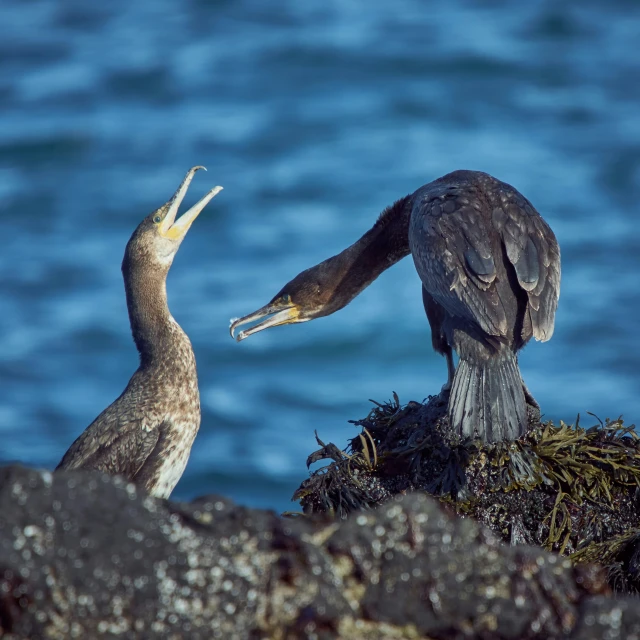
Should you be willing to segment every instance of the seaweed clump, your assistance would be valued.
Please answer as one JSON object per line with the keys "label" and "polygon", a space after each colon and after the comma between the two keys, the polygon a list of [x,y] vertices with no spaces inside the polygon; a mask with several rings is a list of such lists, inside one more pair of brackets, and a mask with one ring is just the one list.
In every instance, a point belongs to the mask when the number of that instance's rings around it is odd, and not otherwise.
{"label": "seaweed clump", "polygon": [[325,444],[315,435],[322,448],[308,457],[307,464],[330,458],[330,464],[312,472],[292,497],[300,501],[305,513],[328,513],[343,519],[355,510],[373,508],[393,496],[413,491],[428,492],[460,516],[473,518],[488,526],[506,542],[513,544],[532,544],[570,557],[577,563],[598,563],[607,567],[611,586],[619,592],[640,593],[640,439],[632,426],[624,426],[622,419],[607,420],[589,428],[580,427],[578,415],[574,426],[540,421],[539,413],[531,407],[529,415],[530,431],[517,441],[489,444],[469,439],[462,440],[450,433],[446,412],[446,396],[431,397],[424,405],[413,401],[402,407],[395,392],[393,400],[376,405],[365,419],[351,422],[362,429],[343,451],[333,444]]}

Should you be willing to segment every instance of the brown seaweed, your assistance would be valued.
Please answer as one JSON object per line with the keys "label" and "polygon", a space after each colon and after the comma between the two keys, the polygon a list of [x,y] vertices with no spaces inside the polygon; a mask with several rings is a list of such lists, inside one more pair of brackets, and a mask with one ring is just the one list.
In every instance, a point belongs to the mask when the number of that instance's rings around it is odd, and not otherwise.
{"label": "brown seaweed", "polygon": [[361,429],[344,450],[318,440],[321,449],[309,457],[308,464],[330,458],[331,463],[311,473],[294,495],[306,513],[328,513],[344,519],[355,510],[372,508],[396,495],[414,491],[428,492],[460,516],[473,518],[488,526],[506,542],[533,544],[571,557],[576,563],[597,562],[607,567],[612,588],[624,592],[640,592],[640,439],[632,426],[625,426],[621,418],[605,421],[588,428],[580,427],[579,415],[574,425],[540,422],[539,413],[532,407],[530,413],[530,431],[517,441],[491,444],[457,438],[449,432],[446,411],[446,396],[431,397],[425,404],[410,402],[403,407],[395,393],[393,399],[384,403],[377,403],[366,418],[351,422]]}

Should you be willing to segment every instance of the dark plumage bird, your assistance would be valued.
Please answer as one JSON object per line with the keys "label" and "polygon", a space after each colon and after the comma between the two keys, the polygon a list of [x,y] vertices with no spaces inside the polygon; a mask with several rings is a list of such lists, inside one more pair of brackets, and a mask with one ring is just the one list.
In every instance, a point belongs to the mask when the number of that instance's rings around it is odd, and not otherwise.
{"label": "dark plumage bird", "polygon": [[192,445],[199,428],[201,415],[195,358],[189,338],[173,318],[167,305],[166,278],[175,255],[192,223],[206,205],[222,188],[216,187],[176,221],[176,215],[194,174],[203,167],[194,167],[189,171],[171,200],[145,218],[134,232],[127,245],[122,265],[128,309],[133,338],[140,355],[140,364],[121,396],[102,412],[76,440],[64,456],[57,469],[94,469],[123,476],[143,487],[153,496],[167,499],[186,467]]}
{"label": "dark plumage bird", "polygon": [[[560,250],[553,232],[527,199],[514,188],[482,172],[455,171],[424,186],[385,209],[374,226],[346,250],[297,275],[263,308],[231,323],[231,336],[239,325],[268,318],[237,335],[238,341],[271,326],[302,322],[331,314],[345,306],[385,270],[410,253],[422,282],[423,303],[431,327],[433,348],[445,357],[448,365],[449,413],[450,425],[459,435],[477,437],[490,442],[517,438],[527,430],[526,402],[536,405],[521,379],[516,353],[533,337],[544,342],[552,337],[560,283]],[[459,355],[458,368],[454,367],[452,349]]]}

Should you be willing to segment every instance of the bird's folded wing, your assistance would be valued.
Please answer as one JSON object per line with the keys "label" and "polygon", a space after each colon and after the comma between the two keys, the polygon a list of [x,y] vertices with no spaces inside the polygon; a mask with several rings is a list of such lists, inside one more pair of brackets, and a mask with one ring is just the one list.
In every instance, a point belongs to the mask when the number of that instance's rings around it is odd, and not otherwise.
{"label": "bird's folded wing", "polygon": [[420,270],[423,283],[432,296],[451,314],[460,318],[477,323],[488,335],[505,336],[507,331],[507,323],[505,311],[493,284],[496,274],[495,257],[479,211],[466,198],[454,193],[437,198],[423,201],[420,206],[425,208],[421,217],[423,238],[418,244],[419,259],[425,263],[426,269]]}
{"label": "bird's folded wing", "polygon": [[93,469],[102,471],[106,473],[122,475],[132,480],[140,470],[158,442],[160,435],[159,428],[142,429],[137,425],[132,424],[112,429],[103,429],[95,433],[90,427],[76,440],[68,451],[59,465],[57,469]]}
{"label": "bird's folded wing", "polygon": [[561,270],[559,245],[551,229],[527,199],[517,192],[505,189],[501,194],[500,205],[495,207],[492,212],[492,224],[500,233],[505,247],[508,260],[513,264],[520,286],[527,292],[533,336],[537,339],[543,341],[550,339],[553,333],[555,316],[559,295]]}
{"label": "bird's folded wing", "polygon": [[533,335],[537,340],[547,340],[552,336],[560,283],[560,251],[553,232],[526,199],[516,192],[505,189],[498,204],[491,213],[492,229],[488,229],[476,201],[453,191],[422,202],[423,239],[418,248],[427,267],[421,274],[424,284],[436,300],[452,315],[476,322],[488,335],[505,336],[507,332],[507,317],[503,303],[494,284],[497,273],[496,262],[503,260],[503,256],[494,254],[503,249],[492,242],[489,235],[497,232],[501,238],[509,261],[513,264],[519,285],[527,292]]}

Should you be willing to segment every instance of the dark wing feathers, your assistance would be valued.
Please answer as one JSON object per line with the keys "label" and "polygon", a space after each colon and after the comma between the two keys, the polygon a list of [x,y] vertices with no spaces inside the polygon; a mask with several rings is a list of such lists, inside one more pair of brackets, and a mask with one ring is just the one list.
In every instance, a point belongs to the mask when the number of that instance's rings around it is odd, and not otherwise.
{"label": "dark wing feathers", "polygon": [[[502,226],[495,226],[500,231],[509,261],[513,264],[520,286],[527,291],[533,336],[538,340],[545,341],[551,338],[554,328],[554,320],[559,296],[560,278],[560,250],[554,234],[545,221],[525,198],[510,188],[501,192],[502,206],[504,216]],[[496,208],[493,214],[494,226],[496,219]]]}
{"label": "dark wing feathers", "polygon": [[548,265],[542,262],[545,282],[544,286],[538,285],[534,291],[529,294],[529,303],[533,334],[537,340],[546,341],[553,337],[555,314],[557,307],[559,295],[561,271],[560,266],[560,251],[554,237],[554,242],[548,245]]}
{"label": "dark wing feathers", "polygon": [[[505,335],[507,328],[506,315],[492,284],[496,276],[496,268],[489,241],[485,235],[476,209],[453,194],[446,194],[444,203],[435,200],[424,202],[424,229],[429,238],[416,249],[424,253],[431,268],[420,274],[433,297],[452,315],[477,322],[487,334],[498,336]],[[474,284],[469,286],[469,280]]]}
{"label": "dark wing feathers", "polygon": [[513,263],[519,283],[525,290],[530,291],[536,288],[539,281],[540,271],[539,254],[534,242],[528,236],[526,243],[517,260]]}
{"label": "dark wing feathers", "polygon": [[470,275],[475,275],[478,279],[487,284],[493,281],[496,273],[495,264],[491,255],[486,257],[480,253],[472,246],[468,246],[464,252],[465,264]]}
{"label": "dark wing feathers", "polygon": [[103,431],[89,427],[72,445],[63,458],[57,469],[93,469],[102,471],[106,473],[123,475],[130,480],[134,479],[159,441],[160,431],[157,427],[146,430],[140,429],[138,425],[130,424],[131,428],[116,428]]}
{"label": "dark wing feathers", "polygon": [[497,274],[496,261],[502,258],[495,255],[497,248],[491,236],[496,232],[504,247],[507,258],[514,268],[519,284],[528,294],[531,327],[527,321],[526,326],[537,340],[548,340],[552,335],[560,281],[560,257],[558,245],[553,232],[526,199],[506,184],[498,183],[496,194],[488,194],[498,201],[482,215],[482,208],[487,206],[476,191],[466,194],[464,187],[428,193],[415,203],[420,210],[422,242],[414,243],[412,249],[427,268],[419,270],[423,282],[430,293],[450,314],[476,322],[489,335],[506,336],[508,328],[504,304],[493,284]]}

